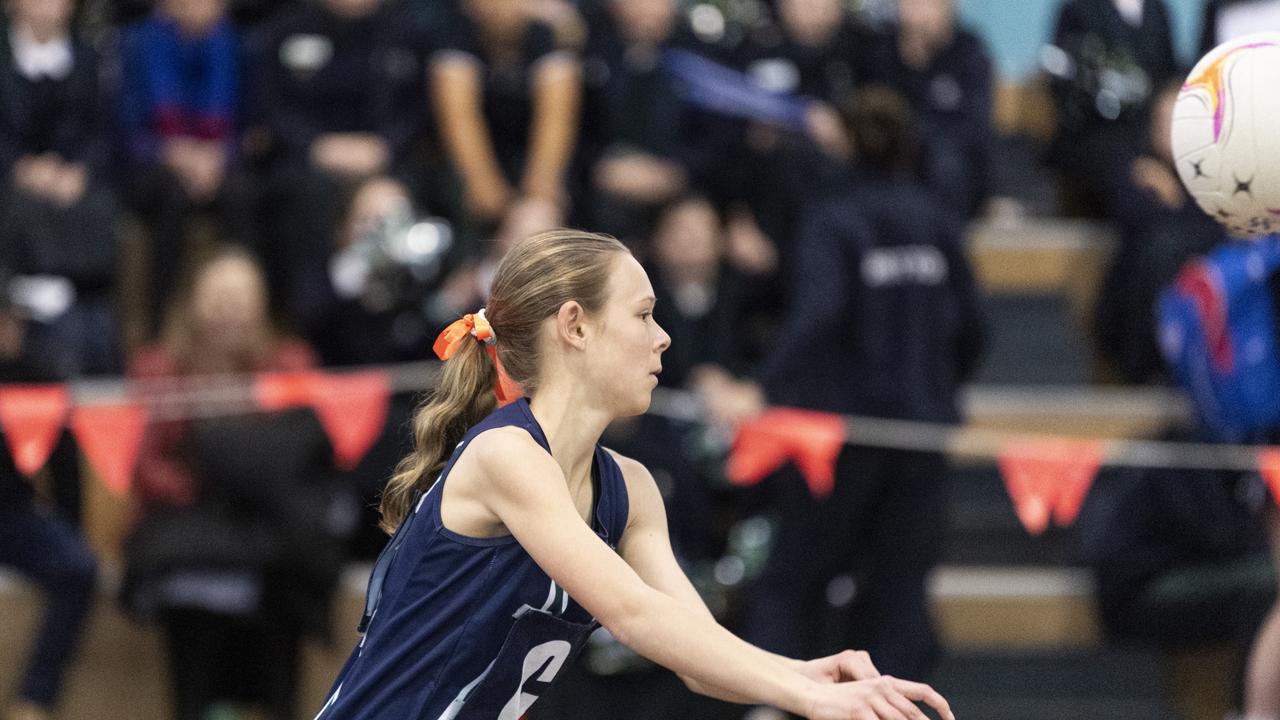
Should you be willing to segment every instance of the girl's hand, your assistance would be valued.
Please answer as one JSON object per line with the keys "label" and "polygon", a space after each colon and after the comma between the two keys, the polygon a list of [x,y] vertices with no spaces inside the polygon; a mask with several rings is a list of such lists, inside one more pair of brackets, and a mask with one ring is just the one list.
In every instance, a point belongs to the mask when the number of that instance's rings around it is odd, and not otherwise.
{"label": "girl's hand", "polygon": [[922,702],[933,708],[945,720],[955,720],[947,701],[928,685],[902,680],[887,675],[877,678],[860,681],[818,685],[805,716],[811,720],[927,720],[927,716],[916,706],[915,702]]}
{"label": "girl's hand", "polygon": [[821,683],[838,683],[879,678],[880,674],[874,665],[868,653],[861,651],[846,650],[837,654],[800,663],[797,668],[800,673]]}

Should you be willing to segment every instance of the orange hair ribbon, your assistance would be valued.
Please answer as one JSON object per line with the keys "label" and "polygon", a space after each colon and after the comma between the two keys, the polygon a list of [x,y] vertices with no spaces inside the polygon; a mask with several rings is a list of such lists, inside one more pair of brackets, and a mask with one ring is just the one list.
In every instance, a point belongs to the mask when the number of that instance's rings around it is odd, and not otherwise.
{"label": "orange hair ribbon", "polygon": [[519,398],[523,394],[518,384],[508,376],[496,352],[496,337],[484,313],[484,308],[476,313],[465,315],[445,328],[436,339],[433,348],[437,356],[443,361],[448,361],[457,351],[468,334],[483,344],[488,354],[495,365],[498,377],[495,387],[495,392],[500,406],[508,404]]}

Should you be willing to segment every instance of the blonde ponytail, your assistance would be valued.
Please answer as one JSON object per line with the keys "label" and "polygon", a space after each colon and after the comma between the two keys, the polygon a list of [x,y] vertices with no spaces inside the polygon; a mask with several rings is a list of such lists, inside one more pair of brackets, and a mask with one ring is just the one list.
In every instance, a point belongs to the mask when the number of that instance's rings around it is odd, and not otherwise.
{"label": "blonde ponytail", "polygon": [[443,363],[437,387],[427,401],[416,413],[413,422],[415,450],[400,461],[384,490],[380,503],[380,528],[392,534],[408,513],[416,491],[428,489],[443,469],[453,449],[462,439],[468,429],[482,420],[496,408],[496,399],[494,391],[497,372],[481,341],[469,337],[448,362]]}

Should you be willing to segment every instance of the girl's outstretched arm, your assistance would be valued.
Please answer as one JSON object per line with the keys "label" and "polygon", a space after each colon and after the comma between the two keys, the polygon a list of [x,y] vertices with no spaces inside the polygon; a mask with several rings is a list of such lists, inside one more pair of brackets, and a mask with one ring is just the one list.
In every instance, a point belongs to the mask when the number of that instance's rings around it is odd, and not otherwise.
{"label": "girl's outstretched arm", "polygon": [[618,638],[640,654],[704,686],[717,688],[749,702],[771,705],[816,720],[848,720],[868,718],[926,720],[913,701],[924,701],[936,708],[946,720],[954,719],[944,699],[927,686],[887,677],[848,683],[822,684],[794,670],[771,655],[735,637],[706,614],[648,585],[631,567],[592,532],[577,511],[560,467],[527,433],[515,428],[500,428],[483,433],[472,441],[468,451],[476,457],[476,474],[460,487],[451,481],[454,490],[481,502],[512,534],[543,570]]}

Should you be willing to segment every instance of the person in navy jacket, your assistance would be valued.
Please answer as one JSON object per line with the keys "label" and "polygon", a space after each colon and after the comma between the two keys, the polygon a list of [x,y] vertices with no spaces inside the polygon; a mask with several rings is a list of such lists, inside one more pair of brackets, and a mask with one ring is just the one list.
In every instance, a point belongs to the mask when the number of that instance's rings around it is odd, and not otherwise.
{"label": "person in navy jacket", "polygon": [[597,440],[613,420],[646,412],[670,338],[653,319],[654,292],[644,271],[622,244],[612,238],[578,231],[554,230],[532,236],[512,248],[498,269],[486,308],[447,327],[435,345],[444,362],[437,389],[414,419],[416,445],[387,486],[382,502],[383,527],[395,533],[372,571],[359,643],[337,678],[318,719],[329,720],[403,719],[514,720],[525,715],[600,623],[631,648],[681,675],[691,688],[717,698],[774,705],[810,718],[925,718],[912,701],[926,701],[948,720],[953,717],[944,699],[925,685],[879,676],[867,655],[849,652],[805,663],[771,655],[738,639],[717,624],[673,557],[661,498],[650,474],[641,464],[600,447]]}
{"label": "person in navy jacket", "polygon": [[[719,389],[707,402],[722,423],[731,424],[758,410],[759,402],[826,412],[904,420],[951,423],[959,422],[959,385],[973,375],[983,347],[984,325],[974,278],[966,258],[960,220],[919,182],[909,106],[901,96],[886,88],[868,87],[840,105],[858,156],[843,191],[805,207],[796,241],[791,309],[770,353],[755,372],[759,383]],[[924,580],[937,560],[945,526],[946,462],[941,455],[846,445],[836,461],[834,490],[829,498],[814,499],[805,485],[788,471],[774,479],[772,501],[780,523],[773,550],[749,602],[747,637],[769,650],[785,654],[821,653],[823,647],[851,642],[870,651],[885,672],[903,677],[924,674],[936,658],[937,644],[928,611]],[[858,596],[837,620],[847,635],[822,634],[828,584],[842,575],[854,578]]]}

